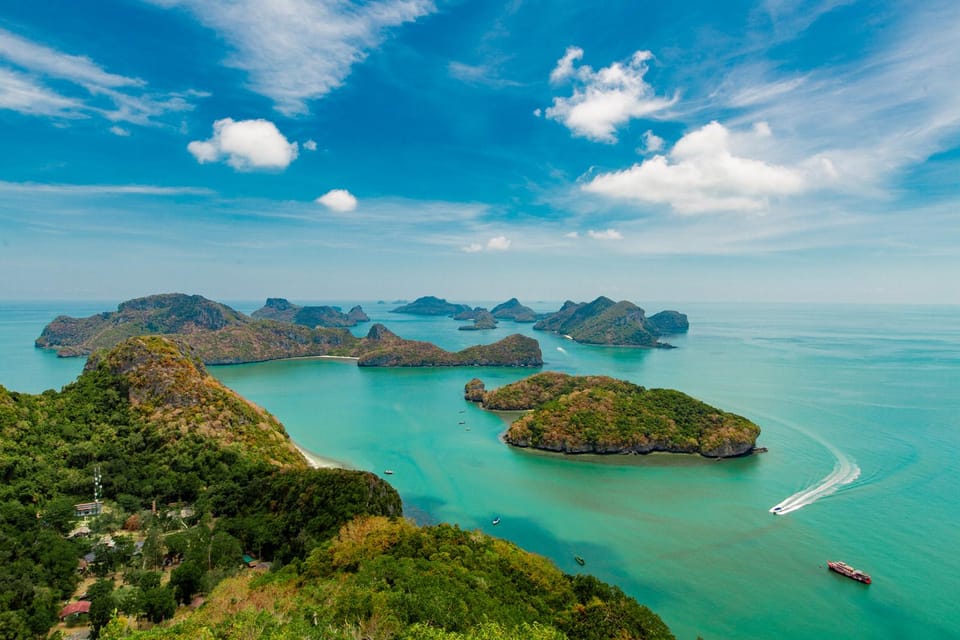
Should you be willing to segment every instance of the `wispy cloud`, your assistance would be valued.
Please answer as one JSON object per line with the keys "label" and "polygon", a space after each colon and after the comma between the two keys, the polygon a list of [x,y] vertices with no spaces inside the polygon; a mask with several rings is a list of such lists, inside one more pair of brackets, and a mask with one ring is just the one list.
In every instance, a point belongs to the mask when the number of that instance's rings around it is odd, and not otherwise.
{"label": "wispy cloud", "polygon": [[[64,53],[29,40],[0,27],[0,61],[8,66],[0,68],[0,107],[31,115],[73,118],[97,115],[114,122],[126,122],[143,125],[153,123],[157,117],[170,112],[185,111],[193,108],[188,99],[204,95],[196,92],[161,94],[146,91],[146,82],[141,79],[110,73],[87,57]],[[47,81],[70,84],[71,93],[67,95],[48,86]]]}
{"label": "wispy cloud", "polygon": [[356,4],[339,0],[239,0],[227,3],[204,0],[154,0],[155,4],[170,7],[185,7],[203,23],[214,29],[229,42],[234,51],[225,64],[247,72],[252,90],[273,100],[278,111],[289,116],[308,113],[307,102],[322,97],[342,84],[354,65],[364,60],[370,51],[380,46],[389,29],[417,19],[435,10],[433,2],[426,0],[391,0]]}
{"label": "wispy cloud", "polygon": [[173,187],[149,185],[118,185],[96,184],[68,184],[0,181],[0,193],[20,193],[84,195],[139,195],[172,196],[186,195],[203,196],[215,195],[214,191],[206,188],[192,187]]}

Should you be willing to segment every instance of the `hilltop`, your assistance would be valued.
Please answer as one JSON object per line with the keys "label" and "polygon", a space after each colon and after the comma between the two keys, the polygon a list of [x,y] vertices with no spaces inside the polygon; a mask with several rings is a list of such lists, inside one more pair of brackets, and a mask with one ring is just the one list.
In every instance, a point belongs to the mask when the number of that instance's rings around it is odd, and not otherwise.
{"label": "hilltop", "polygon": [[538,315],[530,308],[520,303],[516,297],[511,299],[494,307],[491,312],[494,317],[498,319],[509,319],[518,322],[528,323],[537,321]]}
{"label": "hilltop", "polygon": [[[366,637],[418,640],[604,640],[608,639],[669,640],[674,636],[658,616],[616,588],[587,575],[566,575],[546,559],[524,551],[511,543],[449,525],[421,527],[403,519],[400,497],[389,484],[368,472],[309,468],[275,417],[215,381],[187,345],[159,336],[135,337],[94,355],[76,381],[59,392],[30,395],[0,390],[0,437],[4,483],[0,484],[0,527],[5,562],[0,563],[0,619],[6,638],[46,637],[62,604],[77,592],[79,557],[88,554],[81,570],[102,578],[84,587],[90,602],[89,622],[102,637],[165,640],[212,637]],[[77,525],[73,504],[89,499],[90,479],[102,470],[102,514],[88,519],[88,538],[67,538]],[[206,603],[199,608],[187,606],[200,596]]]}
{"label": "hilltop", "polygon": [[489,410],[529,412],[512,423],[503,438],[511,445],[567,453],[627,454],[660,451],[678,453],[698,453],[707,457],[730,457],[748,454],[754,449],[760,428],[746,418],[720,410],[676,390],[650,389],[605,376],[572,376],[560,373],[544,372],[488,392],[480,380],[474,379],[465,386],[465,397]]}
{"label": "hilltop", "polygon": [[[278,320],[252,318],[229,307],[202,297],[179,294],[162,294],[129,301],[121,304],[116,312],[106,312],[82,319],[60,316],[48,325],[36,342],[37,347],[57,349],[57,354],[64,357],[86,355],[100,348],[108,348],[131,336],[146,335],[163,335],[174,337],[202,362],[209,365],[246,363],[288,358],[332,355],[359,358],[360,366],[464,366],[480,364],[492,366],[539,366],[543,363],[537,340],[512,336],[492,345],[472,347],[458,354],[451,354],[430,343],[404,340],[378,324],[371,328],[366,338],[358,338],[342,327],[309,327]],[[295,315],[307,307],[297,307],[282,299],[271,299],[271,313]]]}
{"label": "hilltop", "polygon": [[267,298],[265,305],[251,314],[251,318],[273,320],[311,327],[351,327],[370,320],[361,306],[357,305],[350,309],[345,315],[340,308],[335,306],[301,306],[294,304],[283,298]]}
{"label": "hilltop", "polygon": [[676,311],[663,311],[647,319],[643,309],[628,301],[615,302],[602,296],[589,303],[566,301],[561,309],[540,319],[534,326],[535,330],[548,331],[567,336],[578,342],[589,344],[619,346],[671,347],[658,339],[665,334],[686,332],[689,326],[686,316]]}

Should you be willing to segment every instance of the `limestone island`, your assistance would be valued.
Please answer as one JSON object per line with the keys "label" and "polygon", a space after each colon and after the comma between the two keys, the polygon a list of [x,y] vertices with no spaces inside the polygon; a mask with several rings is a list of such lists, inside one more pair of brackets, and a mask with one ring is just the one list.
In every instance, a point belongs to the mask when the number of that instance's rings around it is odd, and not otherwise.
{"label": "limestone island", "polygon": [[417,299],[411,303],[396,308],[391,310],[392,313],[399,313],[415,315],[442,316],[453,316],[466,311],[471,311],[469,305],[449,303],[444,299],[431,296],[426,296]]}
{"label": "limestone island", "polygon": [[491,312],[495,319],[507,319],[523,323],[532,323],[538,320],[538,314],[528,307],[520,303],[516,297],[511,299],[494,307]]}
{"label": "limestone island", "polygon": [[430,343],[402,339],[380,324],[373,325],[365,338],[358,338],[342,327],[309,327],[278,320],[252,318],[227,306],[200,296],[174,293],[150,296],[121,303],[116,312],[106,312],[85,318],[58,317],[46,326],[35,343],[37,347],[56,350],[60,357],[88,355],[98,349],[111,347],[130,337],[142,335],[167,335],[185,346],[206,365],[233,364],[300,357],[333,356],[356,358],[359,366],[481,366],[537,367],[542,365],[542,355],[537,340],[515,334],[493,344],[473,346],[457,353],[449,353]]}
{"label": "limestone island", "polygon": [[454,316],[454,320],[473,320],[473,325],[462,325],[457,328],[460,330],[468,331],[479,330],[488,330],[495,329],[498,323],[493,314],[485,308],[478,307],[470,311],[462,312]]}
{"label": "limestone island", "polygon": [[669,344],[659,340],[660,336],[687,332],[689,328],[687,316],[676,311],[663,311],[647,318],[643,309],[628,301],[616,302],[602,295],[590,303],[566,301],[559,311],[548,315],[537,321],[533,328],[537,330],[553,332],[570,338],[577,342],[597,345],[672,348]]}
{"label": "limestone island", "polygon": [[361,322],[367,322],[371,320],[359,305],[353,307],[345,315],[339,306],[301,306],[293,304],[283,298],[267,298],[265,305],[251,314],[253,318],[274,320],[312,327],[352,327]]}
{"label": "limestone island", "polygon": [[604,376],[575,376],[554,372],[543,372],[488,392],[481,380],[474,378],[465,386],[465,398],[491,411],[525,411],[529,412],[513,422],[503,437],[508,444],[570,454],[586,453],[607,454],[644,454],[652,452],[695,453],[715,459],[747,455],[754,451],[760,428],[746,418],[717,409],[679,391],[667,389],[649,389],[624,381]]}

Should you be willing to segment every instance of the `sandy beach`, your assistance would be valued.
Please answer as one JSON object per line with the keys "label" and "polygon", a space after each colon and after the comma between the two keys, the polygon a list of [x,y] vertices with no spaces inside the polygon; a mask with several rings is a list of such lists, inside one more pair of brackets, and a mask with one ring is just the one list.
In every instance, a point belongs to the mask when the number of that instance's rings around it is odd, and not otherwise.
{"label": "sandy beach", "polygon": [[305,457],[312,468],[341,468],[345,469],[350,468],[346,464],[332,459],[323,457],[315,454],[294,443],[294,445],[301,453]]}

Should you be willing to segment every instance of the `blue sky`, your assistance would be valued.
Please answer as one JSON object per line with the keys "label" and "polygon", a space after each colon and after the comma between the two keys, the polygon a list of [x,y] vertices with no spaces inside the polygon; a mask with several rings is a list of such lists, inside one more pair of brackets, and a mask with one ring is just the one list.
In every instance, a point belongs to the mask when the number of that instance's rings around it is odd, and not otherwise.
{"label": "blue sky", "polygon": [[389,299],[433,294],[459,300],[616,298],[643,301],[763,301],[960,303],[960,46],[960,4],[950,1],[884,2],[768,0],[764,2],[457,2],[402,0],[363,3],[297,0],[6,3],[0,13],[0,264],[0,299],[126,298],[166,291],[198,293],[217,299]]}

